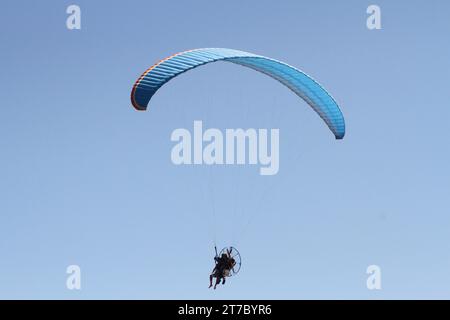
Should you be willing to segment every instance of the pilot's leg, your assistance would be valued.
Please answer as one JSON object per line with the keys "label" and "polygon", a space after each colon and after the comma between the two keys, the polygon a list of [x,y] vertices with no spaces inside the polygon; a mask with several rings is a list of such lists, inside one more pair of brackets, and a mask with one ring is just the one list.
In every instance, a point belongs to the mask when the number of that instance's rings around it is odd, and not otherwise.
{"label": "pilot's leg", "polygon": [[213,275],[211,274],[209,277],[210,284],[208,288],[211,288],[212,286]]}
{"label": "pilot's leg", "polygon": [[222,278],[218,277],[217,276],[216,281],[214,287],[215,290],[216,288],[216,286],[220,283],[220,279]]}

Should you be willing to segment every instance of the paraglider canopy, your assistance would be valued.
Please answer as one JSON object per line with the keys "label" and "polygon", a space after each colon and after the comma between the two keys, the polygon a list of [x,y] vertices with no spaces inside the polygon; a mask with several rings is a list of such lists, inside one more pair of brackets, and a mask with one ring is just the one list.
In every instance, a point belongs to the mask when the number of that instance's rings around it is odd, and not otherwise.
{"label": "paraglider canopy", "polygon": [[289,88],[311,106],[315,111],[324,121],[337,139],[342,139],[345,134],[345,122],[341,110],[335,101],[327,91],[318,83],[305,73],[285,63],[273,59],[242,51],[223,48],[206,48],[204,49],[197,49],[181,52],[168,57],[158,62],[148,69],[138,78],[133,87],[131,94],[131,101],[134,107],[138,110],[146,110],[150,100],[159,88],[171,79],[184,72],[205,64],[217,61],[223,61],[230,62],[254,69],[267,75],[277,80]]}

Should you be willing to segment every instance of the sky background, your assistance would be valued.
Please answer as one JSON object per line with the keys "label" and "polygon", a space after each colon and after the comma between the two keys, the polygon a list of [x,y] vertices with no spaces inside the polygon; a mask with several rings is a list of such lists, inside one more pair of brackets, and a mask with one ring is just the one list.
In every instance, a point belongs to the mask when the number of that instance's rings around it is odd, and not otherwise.
{"label": "sky background", "polygon": [[[450,152],[449,148],[450,54],[450,2],[446,1],[349,1],[126,1],[15,1],[2,1],[0,13],[1,68],[0,81],[0,298],[5,299],[232,299],[339,299],[450,298]],[[337,100],[346,118],[347,136],[338,142],[311,108],[283,85],[258,72],[228,63],[215,63],[191,71],[171,81],[154,96],[147,112],[136,112],[130,105],[130,90],[138,76],[156,61],[179,51],[204,47],[223,47],[248,51],[281,60],[302,70],[320,82]],[[170,162],[171,132],[178,127],[192,130],[193,120],[202,120],[206,128],[280,128],[280,172],[274,176],[259,176],[259,166],[175,166]],[[213,267],[214,239],[219,247],[235,245],[243,256],[241,272],[215,291],[207,290],[209,273]],[[366,267],[376,263],[382,271],[382,290],[372,292],[366,288]],[[66,267],[73,264],[81,266],[82,291],[66,289]],[[368,31],[366,8],[375,2],[382,9],[382,30]],[[71,3],[81,6],[82,30],[66,29],[66,9]]]}

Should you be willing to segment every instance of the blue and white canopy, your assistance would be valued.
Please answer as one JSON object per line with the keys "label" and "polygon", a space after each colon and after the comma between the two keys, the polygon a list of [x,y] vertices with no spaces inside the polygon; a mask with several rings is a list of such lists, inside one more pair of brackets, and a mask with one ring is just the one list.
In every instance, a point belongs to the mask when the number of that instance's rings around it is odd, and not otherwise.
{"label": "blue and white canopy", "polygon": [[205,64],[217,61],[226,61],[248,67],[263,73],[277,80],[289,88],[312,107],[326,123],[337,139],[342,139],[345,134],[345,123],[343,115],[338,105],[328,92],[319,84],[309,76],[303,72],[285,63],[269,58],[246,52],[231,49],[221,48],[206,48],[190,50],[175,54],[164,59],[155,64],[144,72],[139,78],[134,85],[131,94],[131,100],[134,107],[138,110],[146,110],[150,100],[159,88],[171,79],[184,72]]}

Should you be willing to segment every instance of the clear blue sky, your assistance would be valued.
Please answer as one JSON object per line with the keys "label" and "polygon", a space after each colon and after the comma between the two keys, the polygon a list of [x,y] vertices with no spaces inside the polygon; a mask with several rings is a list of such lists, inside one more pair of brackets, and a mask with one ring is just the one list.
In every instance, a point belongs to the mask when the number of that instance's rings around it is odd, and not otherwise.
{"label": "clear blue sky", "polygon": [[[449,149],[450,53],[449,1],[375,1],[382,9],[382,31],[369,31],[366,27],[366,9],[373,1],[257,1],[127,1],[120,4],[109,1],[2,1],[0,13],[1,66],[0,85],[0,298],[42,298],[81,299],[102,298],[188,299],[243,298],[252,299],[347,298],[450,298],[450,153]],[[146,113],[133,110],[128,96],[135,80],[144,70],[158,60],[178,51],[202,47],[227,47],[252,52],[284,61],[305,71],[324,85],[341,105],[347,124],[347,136],[338,142],[308,105],[276,81],[252,70],[227,63],[212,64],[186,73],[159,90]],[[258,167],[176,167],[170,162],[171,132],[177,128],[191,128],[194,120],[202,120],[208,128],[280,128],[280,174],[270,177],[258,175]],[[219,246],[236,244],[244,258],[241,273],[215,292],[207,289],[207,278],[212,266],[214,233]],[[372,264],[382,267],[382,291],[367,291],[365,268]],[[66,290],[66,267],[74,263],[82,268],[82,291]],[[74,2],[82,9],[82,30],[66,30],[66,7]]]}

